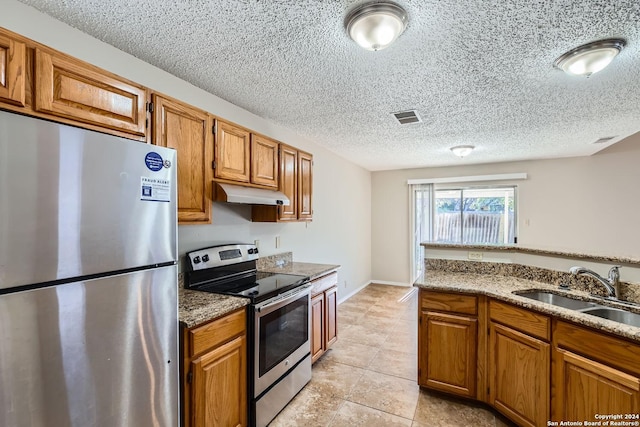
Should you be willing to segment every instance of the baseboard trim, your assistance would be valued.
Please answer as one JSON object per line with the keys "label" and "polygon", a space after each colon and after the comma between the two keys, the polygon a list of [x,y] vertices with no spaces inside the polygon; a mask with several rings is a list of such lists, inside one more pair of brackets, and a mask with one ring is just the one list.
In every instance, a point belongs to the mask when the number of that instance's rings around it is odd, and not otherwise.
{"label": "baseboard trim", "polygon": [[396,286],[403,287],[412,287],[412,284],[400,282],[372,280],[367,282],[363,285],[348,294],[342,298],[338,300],[338,304],[341,304],[362,290],[366,287],[371,284],[376,284]]}
{"label": "baseboard trim", "polygon": [[393,286],[410,287],[413,285],[410,283],[401,282],[389,281],[376,280],[372,280],[368,283],[373,284],[389,285]]}
{"label": "baseboard trim", "polygon": [[369,281],[363,285],[351,292],[342,298],[341,297],[338,301],[338,304],[341,304],[359,292],[373,282]]}

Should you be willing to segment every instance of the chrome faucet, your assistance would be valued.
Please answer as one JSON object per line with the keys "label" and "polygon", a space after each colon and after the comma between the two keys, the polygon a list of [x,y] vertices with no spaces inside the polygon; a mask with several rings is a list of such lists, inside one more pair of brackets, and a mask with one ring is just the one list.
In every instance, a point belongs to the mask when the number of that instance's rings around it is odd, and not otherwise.
{"label": "chrome faucet", "polygon": [[579,266],[575,266],[570,268],[570,273],[573,275],[581,275],[579,274],[587,275],[595,279],[606,288],[607,292],[607,296],[611,298],[618,299],[620,295],[619,284],[620,273],[619,272],[619,266],[615,266],[610,269],[608,275],[606,279],[599,275],[593,271]]}

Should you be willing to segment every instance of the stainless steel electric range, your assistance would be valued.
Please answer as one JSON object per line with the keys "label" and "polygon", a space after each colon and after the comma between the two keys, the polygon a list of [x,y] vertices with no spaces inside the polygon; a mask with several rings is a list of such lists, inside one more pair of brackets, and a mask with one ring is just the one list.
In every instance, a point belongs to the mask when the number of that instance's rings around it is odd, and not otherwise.
{"label": "stainless steel electric range", "polygon": [[266,426],[311,379],[310,330],[310,297],[311,287],[308,276],[259,272],[256,268],[256,261],[259,256],[257,246],[248,244],[233,244],[200,249],[186,254],[185,287],[192,290],[233,295],[251,299],[248,321],[249,363],[248,388],[251,399],[249,417],[251,424],[260,427]]}

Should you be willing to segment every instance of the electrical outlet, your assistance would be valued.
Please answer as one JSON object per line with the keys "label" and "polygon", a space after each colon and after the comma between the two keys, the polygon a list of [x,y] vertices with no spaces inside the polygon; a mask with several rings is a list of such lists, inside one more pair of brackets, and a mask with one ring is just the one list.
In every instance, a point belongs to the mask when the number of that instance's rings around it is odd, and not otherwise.
{"label": "electrical outlet", "polygon": [[483,257],[483,253],[481,252],[468,251],[468,258],[469,260],[478,261],[482,261]]}
{"label": "electrical outlet", "polygon": [[260,242],[257,238],[255,241],[254,239],[254,245],[257,246],[255,247],[259,249],[259,244]]}
{"label": "electrical outlet", "polygon": [[276,249],[280,247],[280,236],[276,236],[275,239],[275,247]]}

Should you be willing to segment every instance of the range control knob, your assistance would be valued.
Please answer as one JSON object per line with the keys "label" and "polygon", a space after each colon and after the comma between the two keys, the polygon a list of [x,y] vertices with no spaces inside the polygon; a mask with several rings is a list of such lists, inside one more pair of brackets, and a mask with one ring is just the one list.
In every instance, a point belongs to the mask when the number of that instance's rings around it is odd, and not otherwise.
{"label": "range control knob", "polygon": [[254,251],[255,254],[258,254],[259,250],[258,252],[258,248],[255,248]]}
{"label": "range control knob", "polygon": [[206,254],[202,256],[202,261],[204,262],[208,262],[209,260],[210,259],[208,254]]}
{"label": "range control knob", "polygon": [[252,254],[254,253],[254,249],[252,248],[250,248],[247,250],[248,254]]}
{"label": "range control knob", "polygon": [[201,261],[200,256],[197,256],[193,258],[193,263],[195,264],[199,264]]}

